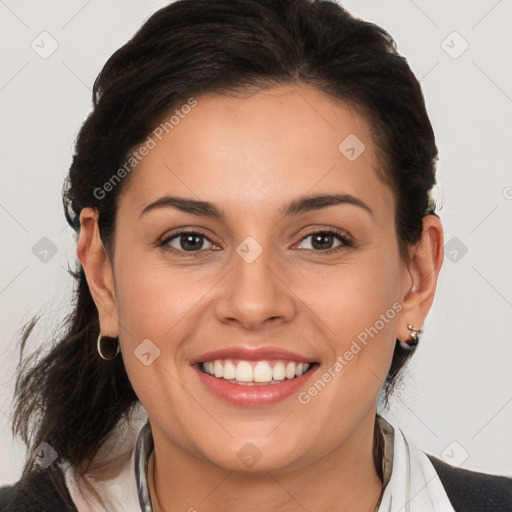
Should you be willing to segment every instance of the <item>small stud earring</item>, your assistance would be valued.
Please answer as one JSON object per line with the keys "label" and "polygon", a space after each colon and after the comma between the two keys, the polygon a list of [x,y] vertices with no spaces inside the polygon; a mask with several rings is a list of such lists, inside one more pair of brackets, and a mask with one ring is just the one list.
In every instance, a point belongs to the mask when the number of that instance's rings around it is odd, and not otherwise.
{"label": "small stud earring", "polygon": [[419,340],[419,334],[422,330],[413,326],[411,323],[407,325],[408,330],[412,331],[411,334],[411,339],[407,341],[398,340],[402,348],[407,351],[411,352],[415,350],[418,344]]}

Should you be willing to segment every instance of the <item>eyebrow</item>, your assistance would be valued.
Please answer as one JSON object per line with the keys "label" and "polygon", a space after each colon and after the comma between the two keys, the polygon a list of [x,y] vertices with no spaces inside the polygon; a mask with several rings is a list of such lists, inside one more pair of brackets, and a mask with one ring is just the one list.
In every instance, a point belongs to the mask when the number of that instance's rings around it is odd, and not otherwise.
{"label": "eyebrow", "polygon": [[[282,216],[294,216],[311,211],[320,209],[331,206],[342,204],[348,204],[361,208],[372,216],[374,216],[373,212],[369,206],[360,199],[349,194],[320,194],[316,195],[305,196],[292,201],[279,210]],[[226,218],[225,212],[219,207],[213,203],[209,202],[166,195],[156,200],[145,207],[140,214],[139,218],[151,211],[163,208],[172,207],[187,213],[222,220]]]}

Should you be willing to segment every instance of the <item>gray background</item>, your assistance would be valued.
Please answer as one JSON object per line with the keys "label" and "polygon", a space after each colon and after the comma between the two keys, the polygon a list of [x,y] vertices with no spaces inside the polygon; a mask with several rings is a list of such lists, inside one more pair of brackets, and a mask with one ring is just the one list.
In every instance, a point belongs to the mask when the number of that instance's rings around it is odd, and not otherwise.
{"label": "gray background", "polygon": [[[422,84],[441,155],[435,196],[445,229],[446,255],[434,304],[425,326],[421,342],[402,388],[384,415],[400,426],[420,448],[459,466],[488,472],[512,475],[512,337],[512,172],[512,72],[509,55],[512,48],[512,2],[508,0],[451,1],[355,0],[343,2],[351,12],[383,26],[391,33]],[[91,106],[91,87],[105,60],[165,1],[82,1],[0,0],[0,118],[1,162],[0,219],[2,239],[0,283],[1,332],[0,337],[0,484],[18,480],[25,452],[24,445],[10,431],[13,386],[18,356],[17,342],[21,326],[35,313],[44,313],[31,348],[40,343],[48,346],[68,309],[73,283],[65,270],[75,259],[75,240],[65,222],[59,193],[71,160],[73,141]],[[48,56],[53,44],[59,47]]]}

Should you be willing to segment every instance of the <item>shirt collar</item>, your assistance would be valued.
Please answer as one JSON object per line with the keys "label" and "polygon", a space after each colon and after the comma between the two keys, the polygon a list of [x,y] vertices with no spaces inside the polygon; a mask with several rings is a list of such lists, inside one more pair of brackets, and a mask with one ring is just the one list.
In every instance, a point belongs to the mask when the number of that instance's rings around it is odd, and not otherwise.
{"label": "shirt collar", "polygon": [[135,447],[135,474],[141,512],[153,512],[150,497],[147,480],[149,459],[154,447],[153,438],[149,421],[147,421],[141,429],[138,436]]}

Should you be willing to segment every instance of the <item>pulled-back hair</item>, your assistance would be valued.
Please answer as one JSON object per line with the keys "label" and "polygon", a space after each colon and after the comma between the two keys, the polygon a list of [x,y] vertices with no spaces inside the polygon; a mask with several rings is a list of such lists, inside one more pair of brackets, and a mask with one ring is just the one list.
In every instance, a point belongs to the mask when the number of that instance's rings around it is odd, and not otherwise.
{"label": "pulled-back hair", "polygon": [[[93,108],[78,134],[72,163],[63,191],[66,220],[76,232],[80,230],[79,215],[84,206],[97,209],[100,235],[107,252],[112,255],[117,203],[120,193],[133,173],[127,171],[122,181],[107,194],[97,192],[125,165],[131,154],[173,110],[204,93],[234,94],[288,84],[308,84],[357,109],[368,119],[379,154],[381,177],[394,191],[396,202],[396,231],[401,257],[407,260],[408,247],[421,239],[423,216],[432,212],[430,191],[435,183],[436,144],[420,87],[405,58],[398,54],[393,38],[379,26],[355,18],[336,3],[326,0],[180,0],[161,9],[151,16],[131,39],[110,57],[94,83]],[[121,356],[108,362],[99,357],[96,346],[99,329],[98,313],[82,268],[78,265],[72,272],[77,284],[73,311],[66,320],[65,333],[43,357],[38,350],[31,360],[22,364],[24,348],[35,322],[30,322],[22,335],[19,372],[16,383],[13,431],[21,436],[31,451],[44,441],[81,471],[86,472],[98,450],[122,418],[127,419],[139,402],[129,380]],[[386,403],[410,355],[397,342],[390,370],[382,390]],[[23,474],[31,470],[33,461],[28,455]]]}

